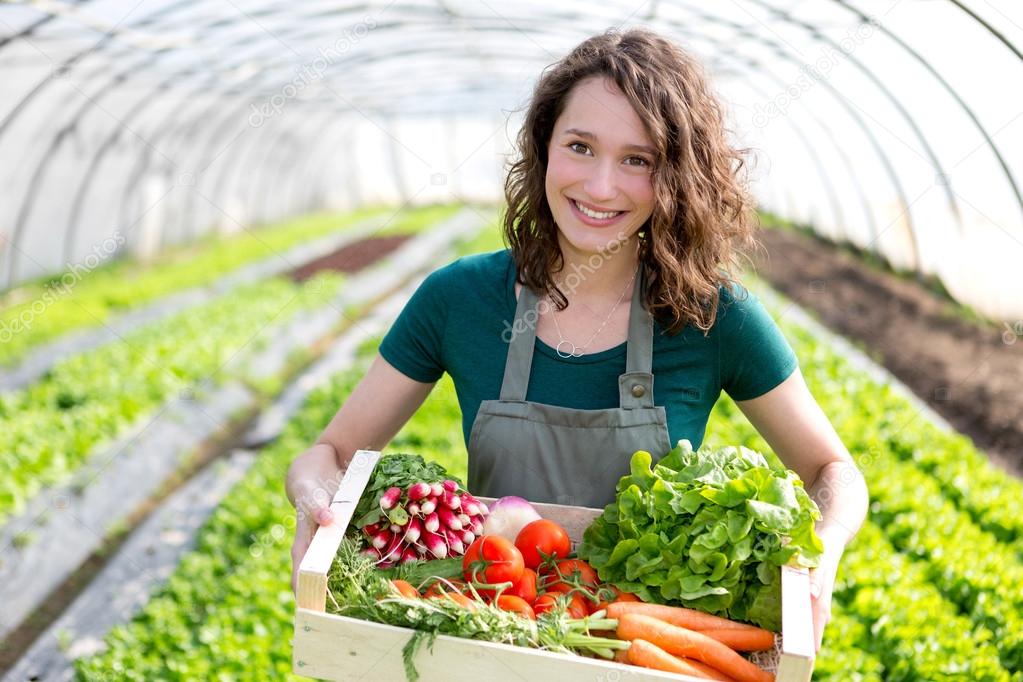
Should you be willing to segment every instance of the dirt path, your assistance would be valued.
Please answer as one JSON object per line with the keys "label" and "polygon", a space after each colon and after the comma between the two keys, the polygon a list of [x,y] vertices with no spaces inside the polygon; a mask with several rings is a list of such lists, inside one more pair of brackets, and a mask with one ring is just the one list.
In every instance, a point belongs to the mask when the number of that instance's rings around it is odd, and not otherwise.
{"label": "dirt path", "polygon": [[947,420],[989,454],[992,462],[1018,476],[1023,475],[1023,336],[1017,336],[1020,328],[985,326],[958,315],[952,305],[918,283],[881,272],[809,235],[786,230],[764,229],[759,236],[767,251],[754,258],[757,271],[787,296],[814,313],[826,326],[869,347],[889,370]]}

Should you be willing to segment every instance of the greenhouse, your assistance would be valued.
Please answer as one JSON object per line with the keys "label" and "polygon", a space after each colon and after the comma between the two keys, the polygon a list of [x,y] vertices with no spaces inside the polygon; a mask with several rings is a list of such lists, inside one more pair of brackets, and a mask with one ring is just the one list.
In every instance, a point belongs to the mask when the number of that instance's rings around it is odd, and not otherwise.
{"label": "greenhouse", "polygon": [[9,0],[0,6],[0,680],[33,680],[615,680],[1023,680],[1023,87],[1023,6],[1008,0],[769,0],[627,2],[140,0]]}

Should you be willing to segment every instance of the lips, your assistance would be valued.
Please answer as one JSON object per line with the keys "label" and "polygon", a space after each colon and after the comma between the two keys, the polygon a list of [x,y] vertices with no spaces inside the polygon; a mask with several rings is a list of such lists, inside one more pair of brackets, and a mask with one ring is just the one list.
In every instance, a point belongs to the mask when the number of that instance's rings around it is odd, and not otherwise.
{"label": "lips", "polygon": [[568,198],[568,202],[574,215],[582,222],[588,225],[598,227],[602,227],[616,223],[620,219],[629,211],[601,210],[596,210],[592,205],[584,204],[572,198]]}

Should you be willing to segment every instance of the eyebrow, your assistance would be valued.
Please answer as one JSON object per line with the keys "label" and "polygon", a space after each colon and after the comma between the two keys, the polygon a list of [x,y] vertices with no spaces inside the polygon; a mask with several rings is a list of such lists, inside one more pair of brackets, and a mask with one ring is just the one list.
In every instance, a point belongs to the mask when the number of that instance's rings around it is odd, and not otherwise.
{"label": "eyebrow", "polygon": [[[563,131],[563,134],[568,135],[573,135],[596,142],[597,138],[593,133],[579,129],[571,128]],[[656,157],[656,150],[651,147],[643,145],[626,145],[625,149],[641,151]]]}

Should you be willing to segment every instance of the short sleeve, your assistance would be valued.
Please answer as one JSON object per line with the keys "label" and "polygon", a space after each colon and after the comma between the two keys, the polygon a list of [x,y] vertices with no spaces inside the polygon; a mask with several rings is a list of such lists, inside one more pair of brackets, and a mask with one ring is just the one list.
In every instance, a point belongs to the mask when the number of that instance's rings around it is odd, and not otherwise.
{"label": "short sleeve", "polygon": [[731,291],[723,291],[718,321],[720,350],[721,386],[735,401],[749,400],[765,394],[787,379],[798,366],[798,359],[777,325],[758,299],[750,291],[736,285]]}
{"label": "short sleeve", "polygon": [[383,358],[402,373],[414,380],[425,383],[433,383],[441,378],[445,370],[442,352],[447,313],[444,303],[444,269],[432,273],[426,278],[406,304],[380,344],[379,351]]}

